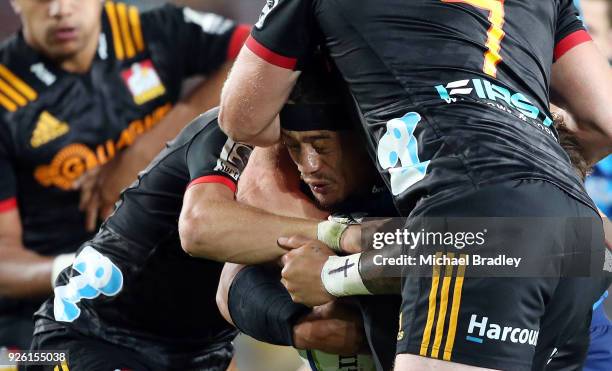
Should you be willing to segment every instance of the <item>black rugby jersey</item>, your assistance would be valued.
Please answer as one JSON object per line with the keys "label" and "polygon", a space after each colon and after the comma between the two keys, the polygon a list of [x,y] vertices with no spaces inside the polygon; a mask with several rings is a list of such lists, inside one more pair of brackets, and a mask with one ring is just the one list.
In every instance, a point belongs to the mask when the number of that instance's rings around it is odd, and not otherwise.
{"label": "black rugby jersey", "polygon": [[414,1],[392,0],[274,0],[268,1],[246,44],[249,49],[269,62],[284,68],[301,70],[307,64],[312,51],[319,43],[324,45],[346,80],[362,114],[364,130],[370,139],[369,148],[395,197],[402,214],[408,215],[423,194],[453,197],[457,186],[472,188],[509,179],[540,178],[554,183],[583,202],[593,206],[559,144],[548,108],[551,67],[553,61],[575,46],[590,39],[571,0],[420,0]]}
{"label": "black rugby jersey", "polygon": [[83,334],[136,350],[169,367],[177,367],[175,362],[184,361],[222,346],[235,336],[235,331],[221,316],[216,305],[216,292],[223,263],[210,260],[191,257],[183,251],[179,237],[178,224],[185,191],[189,186],[202,183],[215,183],[227,185],[235,193],[237,181],[248,160],[252,148],[232,141],[220,130],[217,121],[218,108],[199,117],[159,154],[146,170],[140,174],[137,181],[124,191],[114,213],[103,225],[99,233],[79,249],[72,267],[64,270],[58,279],[53,298],[48,300],[35,316],[37,320],[35,334],[67,326]]}
{"label": "black rugby jersey", "polygon": [[73,251],[92,234],[84,230],[84,214],[78,210],[79,192],[71,190],[71,184],[86,171],[107,162],[165,116],[179,97],[182,81],[189,76],[212,73],[227,60],[234,58],[248,33],[248,28],[220,16],[168,5],[140,14],[136,7],[107,1],[103,6],[101,31],[96,55],[90,70],[82,75],[65,72],[27,45],[21,32],[5,41],[0,48],[0,196],[0,211],[19,208],[24,231],[23,245],[46,256]]}

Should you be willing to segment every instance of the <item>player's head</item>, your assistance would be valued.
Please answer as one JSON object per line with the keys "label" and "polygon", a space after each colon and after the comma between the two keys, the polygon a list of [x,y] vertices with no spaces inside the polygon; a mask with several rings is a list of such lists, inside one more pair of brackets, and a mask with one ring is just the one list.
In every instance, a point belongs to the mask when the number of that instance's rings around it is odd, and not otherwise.
{"label": "player's head", "polygon": [[376,172],[367,153],[365,145],[352,127],[347,109],[341,104],[339,82],[331,77],[328,72],[316,73],[309,72],[302,74],[287,104],[282,111],[280,117],[282,132],[282,139],[288,149],[290,156],[297,166],[302,179],[309,187],[320,206],[329,209],[348,198],[369,191],[376,177]]}
{"label": "player's head", "polygon": [[11,0],[14,10],[20,17],[23,28],[23,34],[27,43],[35,49],[54,61],[61,62],[74,57],[87,48],[97,45],[100,29],[102,0]]}

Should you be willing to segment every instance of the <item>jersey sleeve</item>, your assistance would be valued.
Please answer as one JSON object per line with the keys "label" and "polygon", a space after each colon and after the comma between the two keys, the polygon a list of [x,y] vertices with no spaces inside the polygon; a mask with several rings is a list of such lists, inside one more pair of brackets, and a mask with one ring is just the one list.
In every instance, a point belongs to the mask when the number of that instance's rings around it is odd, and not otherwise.
{"label": "jersey sleeve", "polygon": [[[0,127],[0,174],[3,174],[0,178],[0,213],[12,210],[17,207],[16,196],[16,177],[11,154],[10,153],[10,142],[11,144],[9,133],[2,127]],[[0,126],[5,125],[0,121]]]}
{"label": "jersey sleeve", "polygon": [[246,42],[246,47],[261,58],[274,65],[291,70],[300,70],[310,55],[314,46],[313,37],[316,31],[315,27],[313,5],[312,0],[273,0],[266,3],[257,22],[251,31],[251,35]]}
{"label": "jersey sleeve", "polygon": [[559,5],[559,11],[557,17],[557,22],[555,34],[555,38],[554,61],[558,60],[563,55],[576,46],[592,39],[586,30],[577,9],[574,5],[572,0],[560,0]]}
{"label": "jersey sleeve", "polygon": [[157,54],[172,60],[164,64],[181,70],[182,78],[200,74],[207,74],[214,71],[227,61],[235,59],[250,31],[250,26],[238,24],[232,20],[213,13],[203,13],[187,7],[179,7],[169,4],[142,14],[143,31],[148,44],[154,48],[161,48]]}
{"label": "jersey sleeve", "polygon": [[217,183],[224,184],[235,193],[236,191],[238,179],[245,168],[252,150],[252,147],[239,143],[234,142],[223,133],[218,126],[211,123],[208,127],[194,137],[187,150],[186,159],[189,171],[190,179],[189,187],[196,184],[207,183]]}

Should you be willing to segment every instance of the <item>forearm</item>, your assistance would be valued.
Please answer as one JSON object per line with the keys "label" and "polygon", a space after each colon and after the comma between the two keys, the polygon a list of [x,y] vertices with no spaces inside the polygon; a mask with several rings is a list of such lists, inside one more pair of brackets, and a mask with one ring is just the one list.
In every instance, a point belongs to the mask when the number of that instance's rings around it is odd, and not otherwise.
{"label": "forearm", "polygon": [[375,265],[375,256],[380,255],[384,257],[396,257],[401,255],[401,247],[390,247],[382,250],[368,250],[361,254],[359,265],[359,272],[364,284],[370,293],[375,295],[392,294],[401,294],[401,272],[392,272],[388,266]]}
{"label": "forearm", "polygon": [[289,346],[294,345],[294,326],[299,318],[309,312],[309,308],[293,302],[285,289],[280,282],[280,276],[277,270],[271,269],[261,266],[248,266],[235,273],[232,281],[228,289],[228,297],[227,302],[228,312],[235,326],[244,333],[258,340],[273,344]]}
{"label": "forearm", "polygon": [[53,261],[53,257],[44,257],[22,247],[12,247],[0,246],[0,295],[10,297],[20,298],[29,297],[40,297],[47,296],[52,292],[51,281],[51,276]]}
{"label": "forearm", "polygon": [[[612,148],[612,72],[607,61],[599,52],[592,42],[579,45],[567,53],[554,64],[552,69],[551,94],[552,102],[571,113],[576,120],[576,127],[574,132],[585,151],[589,162],[593,162],[609,153]],[[590,68],[583,68],[586,64]]]}
{"label": "forearm", "polygon": [[278,141],[279,137],[270,136],[270,128],[273,124],[275,118],[285,103],[300,73],[272,65],[262,60],[247,48],[243,47],[229,76],[222,91],[219,121],[224,132],[234,140],[251,144],[267,145],[274,144],[270,140]]}
{"label": "forearm", "polygon": [[208,201],[200,216],[194,214],[190,219],[190,239],[188,251],[193,256],[220,261],[242,264],[256,264],[274,260],[285,254],[286,250],[278,246],[277,239],[282,236],[301,235],[313,239],[317,239],[317,220],[312,220],[274,215],[265,211],[231,201]]}

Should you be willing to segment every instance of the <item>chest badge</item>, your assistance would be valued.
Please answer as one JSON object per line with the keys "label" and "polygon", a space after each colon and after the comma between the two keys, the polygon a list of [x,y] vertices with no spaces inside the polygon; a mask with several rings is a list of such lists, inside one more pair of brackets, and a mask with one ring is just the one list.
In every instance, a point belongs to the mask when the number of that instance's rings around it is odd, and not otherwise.
{"label": "chest badge", "polygon": [[121,74],[123,79],[127,85],[133,97],[136,104],[141,105],[162,95],[166,92],[165,88],[155,69],[151,60],[146,60],[144,61],[135,63],[128,69],[124,70]]}
{"label": "chest badge", "polygon": [[33,148],[37,148],[52,141],[57,138],[64,135],[69,132],[69,127],[67,123],[60,121],[47,111],[43,111],[39,117],[31,138],[30,143]]}

